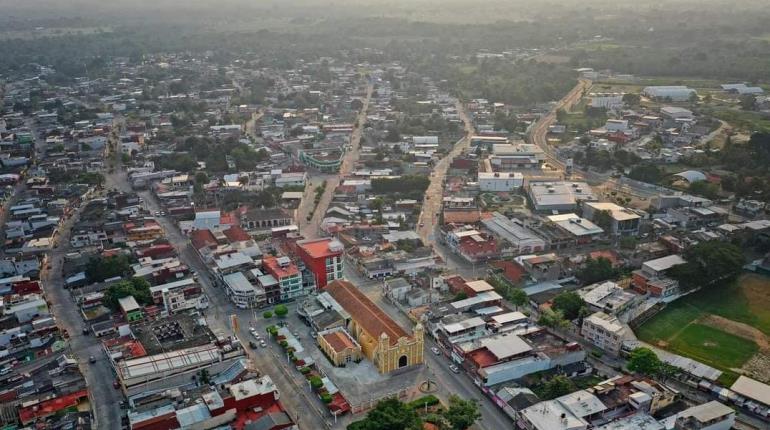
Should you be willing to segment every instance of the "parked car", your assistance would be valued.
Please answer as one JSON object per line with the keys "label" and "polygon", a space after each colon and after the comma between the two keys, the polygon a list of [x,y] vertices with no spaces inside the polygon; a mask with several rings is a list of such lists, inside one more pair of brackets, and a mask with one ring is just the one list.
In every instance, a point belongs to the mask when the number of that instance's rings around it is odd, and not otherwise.
{"label": "parked car", "polygon": [[249,347],[252,349],[257,349],[257,344],[255,342],[251,341],[249,343]]}
{"label": "parked car", "polygon": [[456,365],[452,364],[449,367],[449,368],[452,372],[457,374],[458,373],[460,372],[459,368]]}
{"label": "parked car", "polygon": [[264,340],[260,340],[259,342],[260,346],[264,348],[265,347],[267,346],[266,342]]}
{"label": "parked car", "polygon": [[89,358],[89,362],[93,364],[94,362],[95,364],[96,360],[95,356],[91,355]]}
{"label": "parked car", "polygon": [[435,355],[439,355],[441,354],[440,350],[436,347],[432,347],[431,350]]}

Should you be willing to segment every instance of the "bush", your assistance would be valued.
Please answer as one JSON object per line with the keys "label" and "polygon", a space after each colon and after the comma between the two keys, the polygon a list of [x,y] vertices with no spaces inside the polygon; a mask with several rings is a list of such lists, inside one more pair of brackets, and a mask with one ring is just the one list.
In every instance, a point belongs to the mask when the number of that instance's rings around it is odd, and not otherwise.
{"label": "bush", "polygon": [[268,319],[272,318],[273,314],[271,311],[266,311],[263,313],[263,317],[266,319]]}
{"label": "bush", "polygon": [[309,367],[303,367],[299,370],[300,372],[300,373],[304,375],[308,374],[311,370]]}
{"label": "bush", "polygon": [[318,376],[314,376],[309,379],[310,386],[315,390],[317,390],[323,386],[323,384],[322,379]]}
{"label": "bush", "polygon": [[271,336],[276,337],[278,334],[278,328],[272,325],[266,328],[267,331]]}
{"label": "bush", "polygon": [[279,343],[279,344],[282,348],[286,348],[288,346],[288,342],[285,340],[281,340]]}
{"label": "bush", "polygon": [[331,403],[333,399],[332,395],[331,395],[327,393],[323,393],[320,397],[321,401],[326,404]]}
{"label": "bush", "polygon": [[282,318],[286,316],[288,313],[288,309],[285,305],[281,304],[275,307],[274,310],[275,315]]}
{"label": "bush", "polygon": [[434,406],[440,403],[439,399],[433,395],[427,395],[410,402],[409,402],[407,406],[412,409],[424,408],[427,402],[427,406]]}

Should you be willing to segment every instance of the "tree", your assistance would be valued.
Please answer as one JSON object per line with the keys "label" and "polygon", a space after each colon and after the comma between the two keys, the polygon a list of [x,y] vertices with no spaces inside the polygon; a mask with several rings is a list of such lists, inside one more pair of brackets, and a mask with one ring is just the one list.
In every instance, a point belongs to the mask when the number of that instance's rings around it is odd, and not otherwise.
{"label": "tree", "polygon": [[638,106],[641,100],[641,96],[639,94],[631,93],[627,93],[623,95],[622,100],[624,104],[631,106]]}
{"label": "tree", "polygon": [[617,271],[613,267],[611,261],[603,257],[600,257],[596,259],[589,258],[581,269],[576,274],[581,281],[586,284],[591,284],[607,280],[615,276]]}
{"label": "tree", "polygon": [[644,182],[651,183],[656,183],[660,181],[662,177],[663,173],[662,169],[657,166],[649,164],[642,164],[635,167],[629,172],[628,176],[633,179]]}
{"label": "tree", "polygon": [[323,386],[323,382],[321,378],[318,376],[312,376],[309,380],[310,385],[315,391]]}
{"label": "tree", "polygon": [[141,278],[130,278],[132,279],[122,281],[112,285],[106,290],[104,297],[104,305],[111,309],[116,311],[119,307],[119,299],[130,296],[133,296],[140,305],[149,305],[153,303],[152,297],[150,291],[150,286],[148,282]]}
{"label": "tree", "polygon": [[464,430],[468,428],[481,418],[481,415],[477,401],[475,399],[469,400],[465,400],[455,395],[451,395],[449,398],[449,408],[444,412],[443,417],[449,423],[451,430]]}
{"label": "tree", "polygon": [[585,312],[586,306],[585,302],[575,291],[566,291],[558,294],[552,301],[554,310],[561,311],[565,319],[569,320],[573,320],[581,316]]}
{"label": "tree", "polygon": [[362,420],[354,422],[347,426],[347,430],[416,430],[421,429],[422,423],[416,411],[395,398],[389,398],[379,402],[376,407],[368,412],[366,418]]}
{"label": "tree", "polygon": [[209,176],[204,172],[197,172],[195,175],[195,183],[201,185],[205,185],[209,183],[210,181]]}
{"label": "tree", "polygon": [[517,308],[526,304],[528,300],[528,296],[526,292],[520,288],[513,288],[508,295],[508,300],[517,307]]}
{"label": "tree", "polygon": [[549,309],[542,311],[537,323],[540,325],[556,329],[561,329],[566,327],[570,324],[564,317],[563,313],[560,311]]}
{"label": "tree", "polygon": [[396,143],[396,142],[400,142],[401,138],[399,131],[394,127],[390,127],[388,130],[384,140],[387,142]]}
{"label": "tree", "polygon": [[88,281],[92,283],[97,282],[101,282],[107,279],[124,275],[129,272],[130,264],[128,256],[121,254],[113,256],[91,258],[86,266],[85,273]]}
{"label": "tree", "polygon": [[626,236],[622,238],[621,238],[619,243],[621,248],[625,249],[629,249],[632,250],[636,248],[638,241],[638,239],[634,236]]}
{"label": "tree", "polygon": [[701,242],[687,250],[684,256],[688,262],[672,267],[667,274],[677,281],[686,290],[702,287],[709,287],[735,278],[742,270],[745,260],[745,256],[739,247],[731,243],[718,241]]}
{"label": "tree", "polygon": [[544,400],[549,400],[563,396],[574,392],[577,388],[574,382],[564,375],[556,375],[544,384],[541,398]]}
{"label": "tree", "polygon": [[272,318],[273,314],[271,311],[266,311],[264,312],[263,313],[263,318],[267,319]]}
{"label": "tree", "polygon": [[274,309],[274,312],[276,316],[283,318],[284,317],[288,314],[288,307],[282,304],[278,304]]}
{"label": "tree", "polygon": [[627,367],[630,371],[643,374],[649,376],[653,376],[657,375],[661,368],[662,362],[655,353],[655,352],[648,348],[642,347],[638,347],[633,350],[630,355],[627,363]]}
{"label": "tree", "polygon": [[595,213],[593,221],[607,233],[610,233],[612,230],[612,226],[613,220],[610,210],[600,210]]}

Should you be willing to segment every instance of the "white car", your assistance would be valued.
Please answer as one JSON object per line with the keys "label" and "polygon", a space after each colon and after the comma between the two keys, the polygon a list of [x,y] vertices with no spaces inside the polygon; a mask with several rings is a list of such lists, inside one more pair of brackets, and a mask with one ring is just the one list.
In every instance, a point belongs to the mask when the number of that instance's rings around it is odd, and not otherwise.
{"label": "white car", "polygon": [[459,368],[456,365],[452,364],[449,367],[449,368],[452,372],[457,374],[458,373],[460,372]]}
{"label": "white car", "polygon": [[431,350],[435,355],[439,355],[441,354],[440,350],[436,347],[432,347]]}
{"label": "white car", "polygon": [[265,347],[267,346],[266,342],[264,340],[260,340],[259,342],[260,346],[264,348]]}

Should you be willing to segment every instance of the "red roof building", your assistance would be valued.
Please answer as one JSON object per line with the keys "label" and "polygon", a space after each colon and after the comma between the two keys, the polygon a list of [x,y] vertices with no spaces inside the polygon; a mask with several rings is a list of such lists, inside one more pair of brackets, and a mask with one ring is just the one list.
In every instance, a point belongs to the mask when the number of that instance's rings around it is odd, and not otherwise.
{"label": "red roof building", "polygon": [[307,269],[313,273],[316,281],[317,288],[325,288],[328,283],[343,277],[343,260],[342,256],[344,249],[342,243],[335,239],[326,238],[311,240],[304,240],[296,242],[296,251],[298,256],[304,264]]}
{"label": "red roof building", "polygon": [[88,399],[88,393],[85,389],[70,394],[58,397],[33,405],[22,408],[18,411],[20,422],[25,426],[39,419],[45,418],[70,407],[76,407],[82,401]]}
{"label": "red roof building", "polygon": [[193,230],[190,234],[190,240],[195,250],[199,250],[203,248],[216,248],[218,243],[215,237],[211,231],[207,229],[200,230]]}
{"label": "red roof building", "polygon": [[228,240],[231,243],[248,241],[252,239],[251,237],[244,229],[237,225],[234,225],[228,229],[223,231],[223,233]]}

